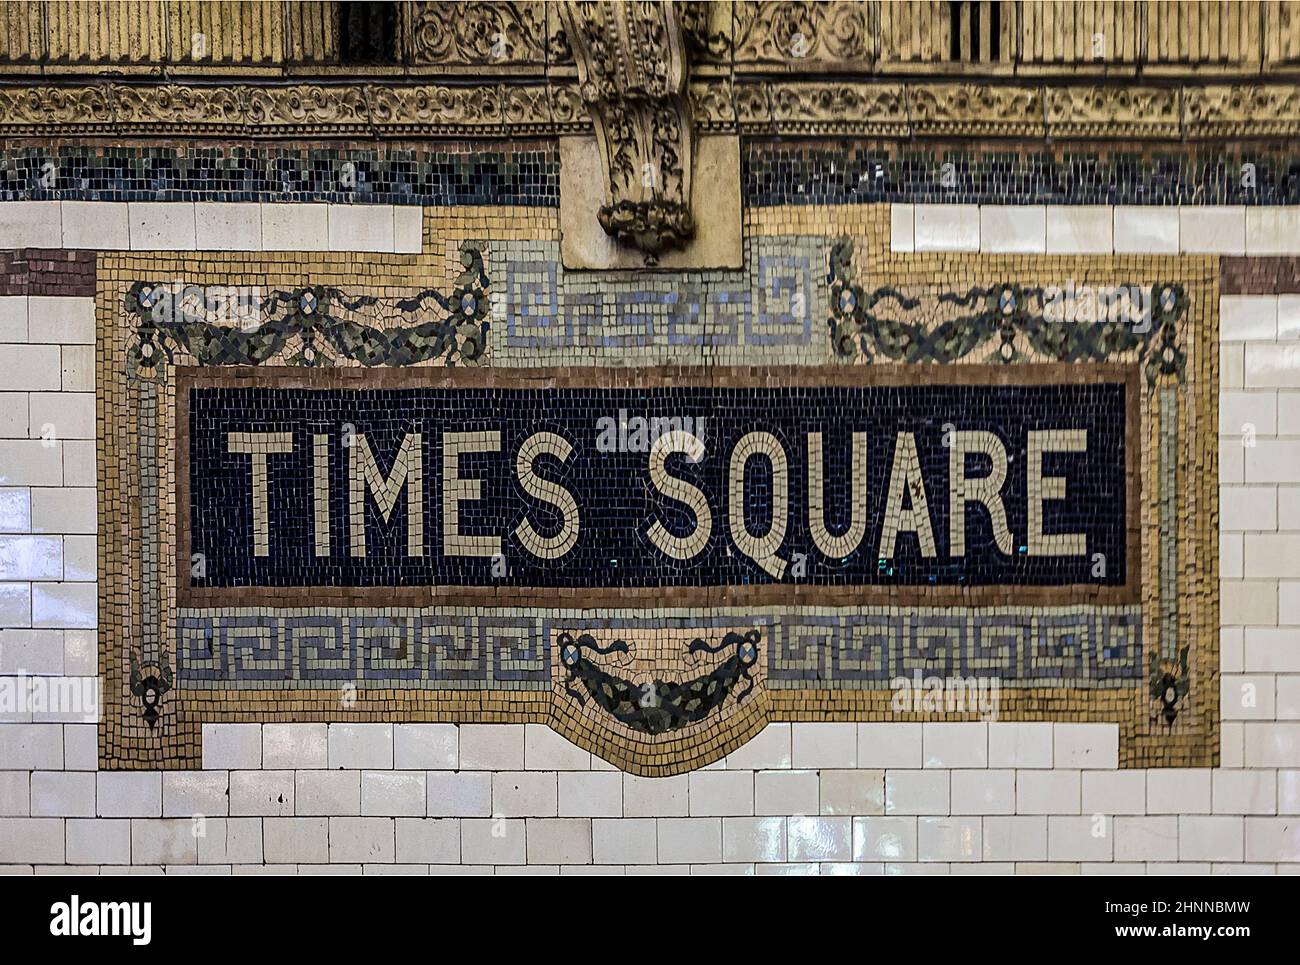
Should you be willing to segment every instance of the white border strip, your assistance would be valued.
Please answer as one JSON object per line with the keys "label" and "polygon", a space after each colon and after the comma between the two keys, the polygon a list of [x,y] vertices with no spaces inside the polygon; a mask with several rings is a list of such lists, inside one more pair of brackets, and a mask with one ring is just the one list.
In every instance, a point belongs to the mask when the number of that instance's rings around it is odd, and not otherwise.
{"label": "white border strip", "polygon": [[367,204],[170,202],[42,201],[0,201],[0,250],[20,248],[168,251],[335,251],[419,254],[422,246],[422,207]]}
{"label": "white border strip", "polygon": [[891,250],[895,252],[953,252],[1075,254],[1165,254],[1282,255],[1300,254],[1300,207],[1266,206],[1136,206],[896,204],[891,206]]}

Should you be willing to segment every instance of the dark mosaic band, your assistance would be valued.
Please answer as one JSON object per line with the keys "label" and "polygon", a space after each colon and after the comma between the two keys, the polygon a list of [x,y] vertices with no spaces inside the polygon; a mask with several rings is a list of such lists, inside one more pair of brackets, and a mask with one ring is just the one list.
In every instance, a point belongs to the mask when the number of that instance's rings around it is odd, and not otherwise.
{"label": "dark mosaic band", "polygon": [[[1205,205],[1300,205],[1300,152],[1288,141],[1238,146],[1152,147],[1015,144],[975,151],[968,145],[915,145],[886,140],[791,141],[744,138],[742,153],[742,191],[750,205],[882,203]],[[370,203],[428,205],[559,206],[559,153],[552,140],[498,150],[482,150],[451,144],[434,147],[300,148],[278,145],[104,147],[7,145],[0,149],[0,200],[60,200]]]}

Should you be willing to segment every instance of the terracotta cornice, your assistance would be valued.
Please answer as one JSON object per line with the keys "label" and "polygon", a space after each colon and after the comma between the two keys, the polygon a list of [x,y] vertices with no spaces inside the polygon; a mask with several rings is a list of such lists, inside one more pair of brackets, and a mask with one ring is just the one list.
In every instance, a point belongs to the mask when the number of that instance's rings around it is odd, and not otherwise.
{"label": "terracotta cornice", "polygon": [[[749,134],[874,136],[904,138],[934,136],[1197,139],[1300,135],[1300,83],[1233,83],[1132,86],[1092,83],[1064,85],[978,82],[922,82],[801,79],[733,82],[726,78],[696,78],[688,87],[691,110],[699,131]],[[576,81],[498,82],[456,84],[316,83],[208,85],[135,83],[118,79],[90,84],[0,87],[0,134],[7,136],[161,136],[266,138],[358,135],[384,139],[413,137],[496,138],[590,133],[593,126]]]}

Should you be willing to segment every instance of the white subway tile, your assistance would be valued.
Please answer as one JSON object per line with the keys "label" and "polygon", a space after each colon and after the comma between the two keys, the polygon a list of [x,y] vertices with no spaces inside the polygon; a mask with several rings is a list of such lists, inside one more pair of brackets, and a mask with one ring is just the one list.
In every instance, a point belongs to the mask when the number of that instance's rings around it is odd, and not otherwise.
{"label": "white subway tile", "polygon": [[88,772],[59,772],[37,771],[31,775],[30,792],[31,815],[35,817],[94,817],[96,813],[96,775]]}
{"label": "white subway tile", "polygon": [[34,487],[31,492],[32,523],[34,532],[62,534],[94,534],[97,529],[97,511],[96,490],[89,487],[65,487],[54,488]]}
{"label": "white subway tile", "polygon": [[792,763],[795,768],[835,767],[850,768],[857,765],[857,725],[850,723],[793,723],[792,728]]}
{"label": "white subway tile", "polygon": [[949,813],[950,771],[937,769],[920,771],[904,770],[890,770],[886,772],[885,785],[885,812],[890,815],[945,815]]}
{"label": "white subway tile", "polygon": [[258,251],[262,249],[262,206],[258,203],[197,202],[195,206],[196,246],[198,250],[229,251]]}
{"label": "white subway tile", "polygon": [[980,251],[980,219],[978,206],[966,204],[916,204],[914,208],[914,239],[916,252],[933,251]]}
{"label": "white subway tile", "polygon": [[657,819],[658,862],[697,864],[701,863],[720,862],[722,853],[722,823],[720,818],[684,818],[671,817]]}
{"label": "white subway tile", "polygon": [[1016,808],[1015,772],[1011,770],[958,769],[951,773],[951,809],[954,814],[980,815],[1003,814],[1015,814]]}
{"label": "white subway tile", "polygon": [[1207,814],[1211,812],[1212,791],[1210,769],[1188,768],[1154,768],[1147,771],[1147,810],[1149,814]]}
{"label": "white subway tile", "polygon": [[786,817],[729,817],[723,819],[723,862],[785,862],[788,855]]}
{"label": "white subway tile", "polygon": [[1119,816],[1114,819],[1114,857],[1116,861],[1177,861],[1179,857],[1179,837],[1178,818],[1174,816]]}
{"label": "white subway tile", "polygon": [[262,766],[261,749],[261,724],[202,724],[202,753],[204,769],[231,770],[242,768],[258,768]]}
{"label": "white subway tile", "polygon": [[1212,773],[1212,809],[1215,814],[1260,814],[1267,815],[1277,813],[1277,776],[1273,771],[1263,770],[1215,769]]}
{"label": "white subway tile", "polygon": [[923,754],[922,723],[864,723],[857,725],[857,766],[872,768],[918,768],[922,766]]}
{"label": "white subway tile", "polygon": [[130,246],[132,250],[157,251],[189,251],[196,249],[195,216],[195,206],[193,202],[128,202],[128,211]]}
{"label": "white subway tile", "polygon": [[384,771],[361,771],[360,796],[361,814],[375,816],[425,816],[427,809],[426,774],[418,771]]}
{"label": "white subway tile", "polygon": [[131,822],[126,819],[71,819],[66,822],[66,859],[71,862],[98,865],[119,864],[128,866],[131,862]]}
{"label": "white subway tile", "polygon": [[[0,388],[10,392],[59,391],[61,387],[61,372],[59,348],[52,345],[5,345],[0,351]],[[16,403],[20,398],[13,398]]]}
{"label": "white subway tile", "polygon": [[757,771],[754,776],[755,784],[755,814],[769,816],[818,813],[820,809],[820,779],[817,771],[791,770]]}
{"label": "white subway tile", "polygon": [[787,840],[788,860],[792,862],[842,862],[851,860],[852,850],[852,818],[848,816],[797,816],[787,818]]}
{"label": "white subway tile", "polygon": [[459,767],[465,770],[522,770],[524,766],[524,724],[464,724],[459,727]]}
{"label": "white subway tile", "polygon": [[754,814],[754,776],[752,772],[705,769],[692,772],[688,776],[689,811],[691,816],[748,816]]}
{"label": "white subway tile", "polygon": [[136,771],[101,771],[96,774],[96,804],[98,817],[146,817],[159,818],[162,814],[162,772]]}
{"label": "white subway tile", "polygon": [[[293,804],[291,813],[301,816],[357,816],[362,813],[361,800],[362,772],[350,769],[338,770],[309,769],[293,772]],[[405,813],[423,815],[425,811],[422,793],[418,807]]]}
{"label": "white subway tile", "polygon": [[35,344],[81,345],[93,345],[95,340],[95,298],[88,296],[70,296],[30,295],[28,299],[28,342]]}
{"label": "white subway tile", "polygon": [[987,861],[1041,861],[1048,857],[1048,837],[1047,818],[1034,816],[991,816],[983,818],[982,829],[983,859]]}
{"label": "white subway tile", "polygon": [[1113,861],[1114,830],[1111,817],[1102,815],[1077,816],[1050,815],[1048,819],[1048,861]]}
{"label": "white subway tile", "polygon": [[919,817],[918,822],[918,860],[925,861],[969,862],[981,860],[983,850],[982,841],[982,819],[977,817]]}
{"label": "white subway tile", "polygon": [[430,771],[426,773],[427,803],[427,814],[431,817],[486,817],[492,813],[492,774],[485,772]]}
{"label": "white subway tile", "polygon": [[657,821],[651,818],[629,819],[592,819],[593,859],[597,864],[654,864],[658,860],[657,847]]}
{"label": "white subway tile", "polygon": [[1180,225],[1179,208],[1171,206],[1121,206],[1114,207],[1114,249],[1116,253],[1159,254],[1177,255],[1180,250]]}
{"label": "white subway tile", "polygon": [[1046,214],[1047,254],[1074,254],[1111,253],[1113,249],[1113,212],[1111,206],[1049,205]]}
{"label": "white subway tile", "polygon": [[389,252],[394,251],[394,215],[392,206],[364,204],[333,204],[328,206],[328,229],[329,247],[330,251]]}
{"label": "white subway tile", "polygon": [[890,209],[891,219],[891,228],[890,251],[907,253],[915,251],[915,236],[914,229],[915,209],[913,204],[892,204]]}
{"label": "white subway tile", "polygon": [[981,251],[993,253],[1042,253],[1046,251],[1046,207],[1039,205],[980,205],[980,224],[979,239]]}
{"label": "white subway tile", "polygon": [[28,335],[27,303],[29,298],[25,295],[0,295],[0,343],[26,343]]}
{"label": "white subway tile", "polygon": [[59,201],[5,201],[3,209],[4,218],[0,220],[0,250],[22,248],[58,248],[62,243],[62,224]]}
{"label": "white subway tile", "polygon": [[753,770],[788,768],[792,767],[792,750],[791,723],[769,723],[759,734],[726,756],[725,765],[728,769]]}
{"label": "white subway tile", "polygon": [[390,818],[343,816],[329,818],[329,862],[390,863],[395,860],[395,821]]}
{"label": "white subway tile", "polygon": [[393,232],[394,236],[393,249],[396,253],[419,254],[423,251],[423,207],[414,205],[394,205],[393,210]]}
{"label": "white subway tile", "polygon": [[1206,206],[1190,205],[1179,208],[1180,227],[1179,238],[1182,252],[1190,254],[1213,254],[1242,255],[1245,251],[1245,206]]}
{"label": "white subway tile", "polygon": [[401,769],[448,770],[456,769],[458,765],[458,727],[453,724],[399,724],[394,724],[394,766]]}
{"label": "white subway tile", "polygon": [[328,726],[328,759],[330,768],[368,769],[393,768],[393,725],[377,723],[333,723]]}
{"label": "white subway tile", "polygon": [[1081,809],[1084,814],[1099,813],[1119,815],[1141,815],[1146,813],[1146,780],[1144,771],[1134,770],[1090,770],[1082,772],[1082,792]]}
{"label": "white subway tile", "polygon": [[969,767],[982,768],[988,766],[988,735],[987,724],[982,722],[931,722],[923,724],[923,755],[925,768],[960,768]]}
{"label": "white subway tile", "polygon": [[95,584],[79,583],[49,583],[33,582],[31,593],[31,619],[33,627],[69,628],[93,628],[97,626],[97,588]]}
{"label": "white subway tile", "polygon": [[577,746],[544,724],[525,724],[524,766],[529,770],[590,770],[592,753]]}
{"label": "white subway tile", "polygon": [[[2,535],[0,539],[0,581],[61,580],[63,573],[63,542],[59,536],[17,535]],[[3,631],[0,631],[0,653],[4,645]],[[3,669],[4,662],[0,661],[0,672],[13,672]]]}
{"label": "white subway tile", "polygon": [[1246,255],[1282,255],[1300,252],[1300,209],[1274,206],[1247,206],[1246,211]]}
{"label": "white subway tile", "polygon": [[1241,861],[1244,851],[1244,822],[1241,816],[1216,816],[1182,815],[1179,819],[1179,860],[1202,861]]}
{"label": "white subway tile", "polygon": [[1114,769],[1118,767],[1118,725],[1106,723],[1054,723],[1053,727],[1054,747],[1054,765],[1059,768],[1102,769]]}
{"label": "white subway tile", "polygon": [[569,866],[590,864],[592,860],[592,846],[591,823],[586,819],[562,818],[531,818],[526,822],[527,858],[530,865],[556,864]]}
{"label": "white subway tile", "polygon": [[1080,770],[1019,770],[1017,774],[1017,813],[1022,814],[1079,814],[1081,805],[1081,789]]}
{"label": "white subway tile", "polygon": [[493,774],[493,814],[511,817],[554,817],[558,815],[558,784],[556,772],[520,772],[498,772]]}
{"label": "white subway tile", "polygon": [[1053,745],[1052,724],[1048,722],[990,722],[988,726],[989,750],[989,767],[1032,768],[1051,768],[1053,763]]}
{"label": "white subway tile", "polygon": [[1244,855],[1246,861],[1281,862],[1300,862],[1300,822],[1286,818],[1260,817],[1247,817],[1244,821],[1245,838]]}
{"label": "white subway tile", "polygon": [[128,204],[123,202],[87,201],[68,200],[61,202],[61,246],[68,249],[111,250],[126,250],[130,248],[130,234]]}
{"label": "white subway tile", "polygon": [[283,817],[262,819],[265,862],[274,864],[328,863],[330,859],[328,819],[323,817],[314,818]]}
{"label": "white subway tile", "polygon": [[[62,864],[64,860],[64,820],[56,818],[0,818],[0,864]],[[3,202],[7,206],[19,202]]]}
{"label": "white subway tile", "polygon": [[625,774],[623,785],[624,815],[632,817],[686,816],[689,812],[688,775],[684,774],[668,777],[654,778]]}
{"label": "white subway tile", "polygon": [[269,769],[311,768],[324,768],[328,766],[328,725],[324,723],[267,723],[262,726],[262,766]]}
{"label": "white subway tile", "polygon": [[458,864],[460,860],[460,822],[454,819],[412,818],[398,818],[395,827],[395,857],[398,862],[415,862],[433,864]]}
{"label": "white subway tile", "polygon": [[824,815],[884,814],[884,771],[861,769],[825,769],[820,772],[820,811]]}
{"label": "white subway tile", "polygon": [[572,771],[559,773],[558,787],[559,813],[561,817],[619,817],[623,815],[622,776],[621,772],[592,772]]}
{"label": "white subway tile", "polygon": [[229,809],[229,772],[208,770],[204,771],[169,771],[163,773],[162,787],[163,817],[180,817],[200,815],[207,817],[225,816]]}
{"label": "white subway tile", "polygon": [[329,221],[328,206],[323,204],[285,203],[262,203],[261,208],[263,249],[267,251],[329,251]]}

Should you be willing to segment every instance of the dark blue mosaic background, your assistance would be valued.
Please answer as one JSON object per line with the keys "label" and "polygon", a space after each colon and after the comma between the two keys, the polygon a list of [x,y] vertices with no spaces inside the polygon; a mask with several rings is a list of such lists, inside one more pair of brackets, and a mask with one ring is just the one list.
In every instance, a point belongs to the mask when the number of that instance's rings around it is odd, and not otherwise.
{"label": "dark blue mosaic background", "polygon": [[[782,442],[789,462],[790,520],[780,556],[806,553],[807,575],[781,581],[829,585],[1011,585],[1121,584],[1125,583],[1125,391],[1119,382],[1081,385],[773,388],[334,390],[193,388],[190,399],[191,551],[205,556],[206,575],[195,586],[487,585],[560,587],[718,585],[775,582],[732,544],[728,527],[726,478],[732,447],[748,431],[769,431]],[[713,512],[713,534],[704,552],[685,565],[663,556],[644,534],[656,517],[677,536],[693,530],[693,514],[652,489],[646,452],[602,452],[597,449],[598,419],[629,417],[705,418],[706,457],[697,465],[676,454],[667,469],[703,490]],[[425,556],[406,556],[406,490],[385,525],[372,497],[366,494],[367,557],[349,557],[347,452],[342,443],[345,423],[365,434],[385,477],[407,432],[423,432]],[[948,450],[942,442],[945,423],[998,433],[1011,460],[1003,496],[1017,553],[1004,558],[994,544],[987,512],[968,505],[966,557],[948,558]],[[573,491],[581,517],[578,544],[559,561],[537,561],[512,535],[525,514],[546,537],[558,531],[561,517],[550,505],[529,499],[514,477],[515,453],[530,434],[545,430],[561,434],[575,447],[566,464],[543,455],[535,471]],[[496,431],[502,434],[502,452],[461,455],[461,476],[482,480],[482,500],[460,503],[461,533],[500,536],[510,575],[493,578],[490,559],[442,556],[441,432]],[[1086,428],[1088,452],[1046,454],[1042,474],[1067,477],[1069,498],[1045,504],[1044,531],[1087,533],[1088,557],[1025,556],[1027,430]],[[822,430],[826,457],[826,524],[832,535],[846,530],[849,520],[851,432],[869,433],[868,531],[857,552],[843,560],[827,560],[816,549],[808,532],[806,434]],[[924,560],[914,535],[900,537],[897,557],[884,567],[876,557],[896,432],[915,432],[939,556]],[[228,432],[293,432],[293,453],[268,456],[270,556],[253,557],[250,456],[226,453]],[[331,435],[332,556],[314,556],[311,434]],[[752,532],[765,533],[771,516],[771,472],[767,459],[754,457],[749,464],[745,511]],[[1094,552],[1108,560],[1105,579],[1090,576]],[[968,474],[986,475],[988,459],[971,456]]]}
{"label": "dark blue mosaic background", "polygon": [[448,205],[502,204],[558,207],[559,154],[553,147],[537,146],[506,150],[471,150],[455,148],[407,149],[394,147],[297,149],[275,146],[159,147],[90,147],[64,146],[9,148],[0,153],[0,200],[201,201],[224,202],[295,202]]}
{"label": "dark blue mosaic background", "polygon": [[[1027,145],[976,151],[961,147],[900,145],[896,142],[848,139],[813,143],[746,138],[742,149],[742,184],[746,203],[753,205],[891,203],[1214,205],[1300,205],[1300,154],[1287,142],[1212,149],[1130,151],[1123,148]],[[458,145],[290,148],[282,145],[146,146],[6,145],[0,148],[0,200],[69,200],[378,203],[425,205],[500,204],[553,207],[559,204],[559,158],[552,142],[525,142],[506,150],[482,150]],[[1254,184],[1243,184],[1242,164],[1254,164]],[[952,164],[950,183],[943,183],[944,164]]]}

